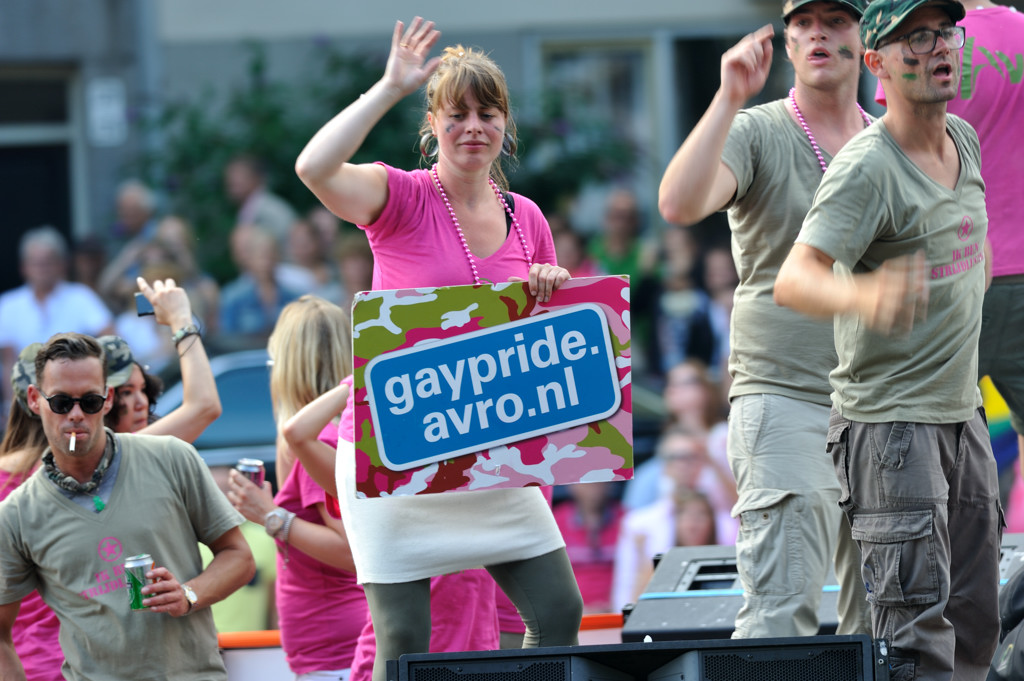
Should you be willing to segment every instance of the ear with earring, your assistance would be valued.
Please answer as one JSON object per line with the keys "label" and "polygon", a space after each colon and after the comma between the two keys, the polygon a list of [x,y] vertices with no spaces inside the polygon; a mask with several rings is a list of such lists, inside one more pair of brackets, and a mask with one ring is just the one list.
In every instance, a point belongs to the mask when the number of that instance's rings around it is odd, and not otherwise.
{"label": "ear with earring", "polygon": [[510,157],[516,154],[517,147],[517,142],[515,138],[511,133],[506,131],[503,139],[501,152],[503,156]]}
{"label": "ear with earring", "polygon": [[438,152],[438,148],[435,134],[431,131],[421,135],[419,146],[421,155],[427,158],[435,156]]}

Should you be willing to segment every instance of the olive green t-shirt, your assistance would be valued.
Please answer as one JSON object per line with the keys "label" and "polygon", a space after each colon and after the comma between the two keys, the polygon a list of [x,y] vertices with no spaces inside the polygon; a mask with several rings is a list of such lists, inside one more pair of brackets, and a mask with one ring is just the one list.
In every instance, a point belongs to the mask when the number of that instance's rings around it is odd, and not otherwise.
{"label": "olive green t-shirt", "polygon": [[978,137],[973,129],[963,120],[949,114],[946,127],[960,155],[960,174],[954,189],[948,189],[925,174],[904,153],[881,121],[853,139],[835,158],[821,184],[797,241],[818,249],[837,261],[837,275],[875,270],[886,260],[923,249],[928,262],[929,298],[926,320],[918,320],[906,337],[886,337],[867,329],[857,315],[837,315],[835,325],[839,364],[830,376],[834,406],[844,418],[864,422],[908,421],[930,423],[953,423],[969,420],[982,401],[977,384],[977,349],[984,292],[984,247],[987,225]]}
{"label": "olive green t-shirt", "polygon": [[[732,252],[739,277],[731,320],[729,369],[733,377],[729,397],[747,394],[772,393],[825,405],[830,404],[828,375],[837,363],[831,322],[808,318],[773,301],[773,289],[779,268],[791,249],[822,178],[822,169],[804,131],[789,114],[783,99],[740,111],[732,125],[721,159],[737,178],[737,193],[727,206],[732,242]],[[823,151],[826,163],[832,159]]]}
{"label": "olive green t-shirt", "polygon": [[60,644],[66,658],[64,673],[69,680],[114,681],[226,681],[227,675],[219,650],[211,611],[205,607],[185,617],[131,610],[123,568],[126,557],[148,552],[157,566],[166,566],[180,583],[193,578],[203,570],[196,541],[210,544],[244,521],[217,486],[195,448],[172,436],[114,435],[121,457],[110,501],[99,514],[72,501],[39,470],[0,504],[0,603],[11,603],[35,589],[60,619]]}

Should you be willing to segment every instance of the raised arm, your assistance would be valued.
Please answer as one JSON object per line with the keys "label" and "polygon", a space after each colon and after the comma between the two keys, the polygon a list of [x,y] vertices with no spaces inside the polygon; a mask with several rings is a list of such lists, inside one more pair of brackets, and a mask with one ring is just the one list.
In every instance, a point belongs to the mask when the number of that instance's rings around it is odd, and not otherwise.
{"label": "raised arm", "polygon": [[829,318],[837,314],[858,314],[868,327],[882,334],[896,334],[910,332],[915,319],[923,319],[927,309],[928,293],[926,260],[923,251],[889,260],[876,270],[848,277],[836,277],[833,271],[833,259],[818,249],[801,243],[796,243],[781,267],[774,286],[774,298],[777,304],[791,308],[812,317]]}
{"label": "raised arm", "polygon": [[[144,428],[139,432],[157,435],[172,435],[191,443],[221,414],[222,408],[214,378],[201,336],[197,333],[183,337],[175,347],[180,361],[183,396],[181,405],[172,412]],[[151,286],[140,276],[137,281],[140,290],[153,304],[156,321],[170,328],[173,334],[194,323],[187,292],[175,285],[174,279],[155,280]]]}
{"label": "raised arm", "polygon": [[724,206],[737,190],[737,180],[733,173],[721,160],[726,140],[736,114],[749,98],[761,91],[769,74],[773,50],[771,41],[775,31],[770,24],[744,38],[723,55],[721,62],[721,84],[708,109],[669,163],[659,189],[659,211],[668,223],[687,225],[696,223]]}
{"label": "raised arm", "polygon": [[373,164],[356,165],[348,163],[372,129],[393,106],[423,85],[440,63],[440,58],[425,59],[440,36],[432,22],[416,17],[407,30],[401,21],[397,22],[393,34],[390,53],[383,77],[357,100],[349,105],[316,133],[299,155],[295,166],[298,176],[329,210],[344,220],[357,224],[370,224],[376,220],[387,201],[387,172],[380,166]]}
{"label": "raised arm", "polygon": [[320,433],[329,422],[343,411],[348,400],[349,388],[348,383],[343,383],[324,393],[306,405],[285,422],[282,432],[284,439],[291,451],[302,463],[309,476],[330,495],[337,497],[338,491],[336,486],[335,469],[336,451],[318,439]]}

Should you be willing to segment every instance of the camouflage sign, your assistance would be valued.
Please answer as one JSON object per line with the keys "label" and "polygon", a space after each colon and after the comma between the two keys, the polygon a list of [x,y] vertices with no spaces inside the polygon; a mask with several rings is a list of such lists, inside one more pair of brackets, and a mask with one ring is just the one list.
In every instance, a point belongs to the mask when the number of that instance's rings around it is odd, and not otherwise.
{"label": "camouflage sign", "polygon": [[357,495],[372,497],[629,479],[633,472],[628,281],[624,276],[571,279],[546,304],[538,303],[522,282],[363,293],[358,296],[353,308],[354,391]]}

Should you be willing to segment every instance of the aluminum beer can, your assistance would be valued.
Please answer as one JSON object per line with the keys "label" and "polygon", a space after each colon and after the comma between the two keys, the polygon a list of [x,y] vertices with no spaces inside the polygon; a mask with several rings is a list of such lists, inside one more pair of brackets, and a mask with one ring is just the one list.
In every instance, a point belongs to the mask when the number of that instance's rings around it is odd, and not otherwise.
{"label": "aluminum beer can", "polygon": [[265,470],[262,461],[257,459],[243,458],[237,462],[236,469],[251,481],[258,487],[262,488],[265,478]]}
{"label": "aluminum beer can", "polygon": [[141,603],[146,596],[141,593],[142,587],[155,581],[146,578],[145,574],[153,568],[154,562],[150,554],[140,554],[126,558],[124,565],[125,571],[125,578],[131,609],[135,611],[149,609]]}

